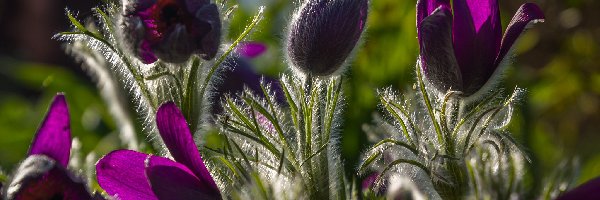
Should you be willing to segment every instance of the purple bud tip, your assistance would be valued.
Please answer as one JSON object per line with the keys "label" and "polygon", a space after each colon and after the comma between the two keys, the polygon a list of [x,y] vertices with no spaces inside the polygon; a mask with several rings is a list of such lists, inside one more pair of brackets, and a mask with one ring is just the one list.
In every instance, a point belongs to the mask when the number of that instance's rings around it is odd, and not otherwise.
{"label": "purple bud tip", "polygon": [[301,7],[295,15],[290,25],[287,41],[286,52],[289,59],[295,68],[304,73],[308,73],[318,76],[327,76],[337,71],[342,65],[356,45],[364,29],[367,16],[368,6],[368,0],[307,0]]}
{"label": "purple bud tip", "polygon": [[159,0],[155,1],[145,0],[133,0],[126,7],[122,23],[123,28],[122,36],[125,43],[142,62],[147,64],[152,63],[160,59],[166,62],[179,63],[186,61],[192,54],[196,54],[207,60],[214,58],[218,50],[220,44],[221,30],[221,23],[218,9],[216,5],[206,1],[166,0]]}

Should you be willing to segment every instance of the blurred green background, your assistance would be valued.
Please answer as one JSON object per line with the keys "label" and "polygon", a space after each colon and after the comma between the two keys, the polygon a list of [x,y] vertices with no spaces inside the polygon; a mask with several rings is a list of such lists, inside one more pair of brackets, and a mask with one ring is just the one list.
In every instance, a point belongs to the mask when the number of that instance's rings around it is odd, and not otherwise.
{"label": "blurred green background", "polygon": [[[522,36],[518,43],[513,65],[506,72],[504,82],[506,88],[522,87],[527,89],[527,95],[516,113],[511,127],[512,131],[526,147],[532,158],[529,171],[536,182],[540,182],[544,176],[550,173],[561,161],[578,157],[581,164],[579,183],[600,175],[600,64],[600,11],[600,1],[594,0],[535,0],[545,12],[547,22],[539,24]],[[9,173],[15,164],[24,158],[30,142],[54,94],[60,90],[66,93],[71,111],[73,135],[81,140],[83,152],[94,151],[101,155],[113,149],[121,148],[114,123],[92,80],[73,59],[63,53],[60,43],[52,40],[52,35],[68,28],[64,8],[79,11],[80,21],[91,14],[90,8],[100,5],[99,1],[33,0],[8,1],[0,0],[0,168]],[[415,0],[371,0],[368,28],[361,49],[357,52],[346,73],[345,92],[347,100],[343,133],[342,151],[348,174],[355,171],[360,153],[369,145],[361,129],[362,124],[371,122],[372,114],[379,111],[375,95],[376,89],[391,86],[399,90],[410,88],[413,82],[413,69],[418,52],[415,25]],[[262,42],[268,45],[268,53],[252,61],[257,69],[266,75],[275,76],[285,68],[281,45],[289,17],[296,5],[288,0],[238,0],[239,8],[231,20],[228,38],[236,37],[243,29],[260,4],[268,7],[265,19],[249,40]],[[504,28],[514,13],[525,0],[499,0]]]}

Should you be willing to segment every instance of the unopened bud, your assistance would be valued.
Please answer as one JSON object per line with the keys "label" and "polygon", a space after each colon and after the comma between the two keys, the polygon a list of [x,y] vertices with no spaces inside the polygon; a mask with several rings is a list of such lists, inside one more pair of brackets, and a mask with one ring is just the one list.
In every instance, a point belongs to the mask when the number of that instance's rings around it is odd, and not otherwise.
{"label": "unopened bud", "polygon": [[332,74],[337,71],[343,64],[356,45],[364,29],[367,16],[368,4],[368,0],[306,0],[294,16],[290,25],[288,34],[286,47],[288,59],[296,69],[304,73],[308,73],[318,76],[326,76]]}

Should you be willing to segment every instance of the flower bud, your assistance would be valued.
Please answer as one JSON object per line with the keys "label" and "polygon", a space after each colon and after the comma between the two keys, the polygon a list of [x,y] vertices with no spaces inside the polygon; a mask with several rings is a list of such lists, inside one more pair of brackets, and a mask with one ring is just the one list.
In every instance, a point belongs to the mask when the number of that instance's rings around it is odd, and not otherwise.
{"label": "flower bud", "polygon": [[192,1],[188,0],[133,0],[124,6],[124,14],[121,22],[122,30],[122,37],[125,43],[142,62],[148,64],[160,59],[166,62],[178,63],[186,61],[193,54],[199,55],[206,60],[214,58],[218,50],[220,44],[221,30],[221,23],[218,9],[216,5],[211,3],[207,0]]}
{"label": "flower bud", "polygon": [[307,73],[318,76],[327,76],[337,71],[343,64],[356,45],[363,31],[367,16],[368,4],[368,0],[305,0],[303,4],[294,16],[290,25],[286,45],[286,51],[288,59],[296,69],[303,73]]}

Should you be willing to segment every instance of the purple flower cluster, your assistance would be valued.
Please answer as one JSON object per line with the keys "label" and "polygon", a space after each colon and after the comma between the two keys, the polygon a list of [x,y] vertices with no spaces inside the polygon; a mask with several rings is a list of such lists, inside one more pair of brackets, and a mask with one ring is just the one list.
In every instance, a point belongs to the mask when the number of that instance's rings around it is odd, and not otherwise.
{"label": "purple flower cluster", "polygon": [[417,4],[417,28],[420,47],[420,60],[423,71],[432,84],[441,92],[445,92],[450,89],[462,92],[467,95],[473,94],[486,84],[504,60],[517,39],[530,23],[543,20],[544,16],[541,10],[536,4],[530,3],[523,4],[513,17],[503,37],[498,4],[497,0],[454,0],[451,6],[450,0],[419,0]]}
{"label": "purple flower cluster", "polygon": [[[429,82],[440,92],[451,90],[459,91],[466,95],[471,95],[479,91],[491,78],[506,58],[515,42],[528,25],[544,19],[544,14],[536,4],[526,3],[519,8],[503,35],[497,0],[442,0],[418,0],[417,5],[417,28],[420,51],[419,64]],[[99,186],[112,198],[126,200],[169,199],[220,199],[224,197],[204,162],[197,147],[187,121],[174,102],[162,103],[156,112],[156,128],[173,159],[130,150],[116,150],[102,157],[96,164],[96,175]],[[215,57],[220,45],[221,23],[218,7],[209,0],[131,0],[126,2],[121,20],[122,39],[140,61],[147,64],[160,60],[176,63],[185,62],[191,55],[198,55],[207,60]],[[329,76],[339,70],[358,42],[364,30],[368,11],[369,0],[305,0],[293,18],[289,30],[285,48],[287,57],[295,69],[308,75]],[[71,140],[69,111],[64,95],[59,94],[54,99],[31,145],[27,158],[18,166],[1,197],[7,199],[103,199],[98,195],[91,194],[83,180],[67,169],[70,158]],[[217,96],[223,93],[241,90],[240,84],[249,83],[249,90],[262,91],[258,83],[259,78],[250,68],[244,59],[257,57],[266,50],[266,46],[259,43],[243,43],[237,50],[240,56],[228,59],[223,65],[240,65],[238,70],[225,72],[223,78],[232,80],[220,85],[222,90],[216,91]],[[600,179],[596,179],[563,195],[560,199],[596,198]],[[256,122],[270,130],[274,130],[273,123],[257,112]],[[364,180],[362,186],[365,190],[371,188],[378,174],[374,174]],[[283,92],[276,92],[277,97],[283,101]],[[276,80],[262,79],[267,83],[276,83]]]}

